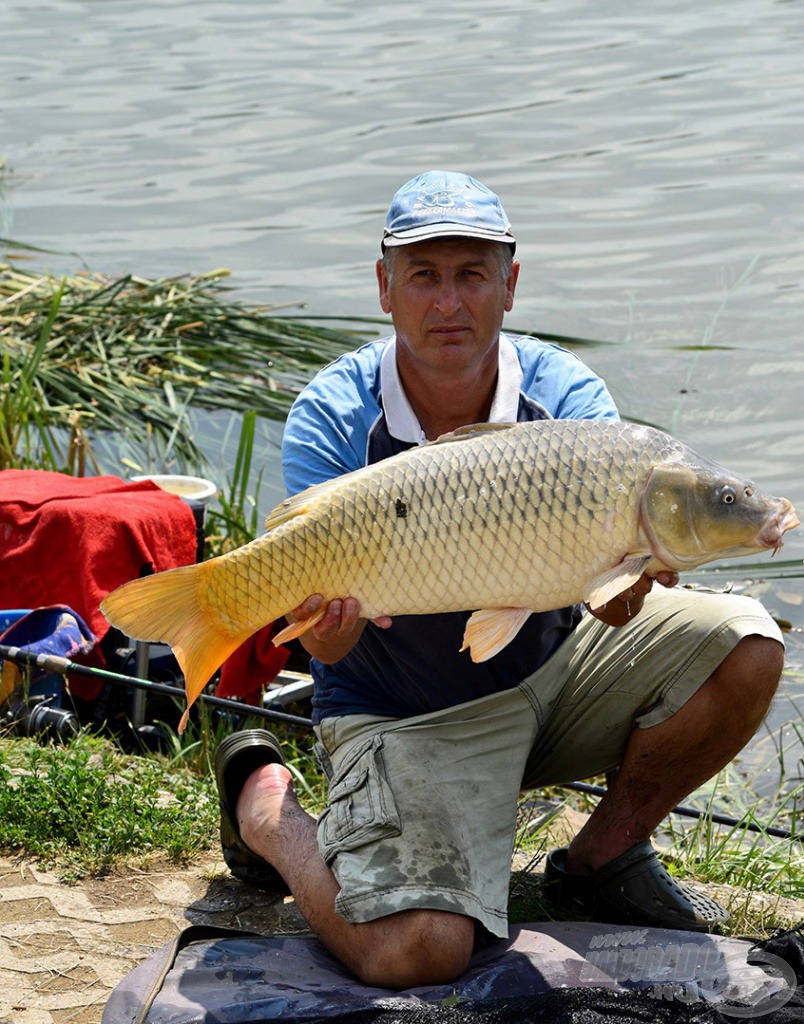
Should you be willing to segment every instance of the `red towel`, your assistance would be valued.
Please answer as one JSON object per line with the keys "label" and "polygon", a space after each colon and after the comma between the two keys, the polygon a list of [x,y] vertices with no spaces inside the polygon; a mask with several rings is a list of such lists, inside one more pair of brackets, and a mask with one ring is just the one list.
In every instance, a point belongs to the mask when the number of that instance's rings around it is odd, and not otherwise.
{"label": "red towel", "polygon": [[[191,508],[177,496],[169,494],[150,481],[126,482],[114,476],[75,478],[65,474],[36,470],[8,470],[0,472],[0,608],[37,608],[44,605],[63,604],[77,610],[100,640],[110,627],[99,609],[100,601],[114,588],[140,575],[146,567],[159,572],[196,561],[196,527]],[[101,685],[90,683],[79,696],[94,699]]]}
{"label": "red towel", "polygon": [[[0,609],[32,608],[55,604],[67,605],[82,616],[100,641],[110,627],[98,606],[107,593],[128,580],[138,578],[146,567],[157,572],[196,562],[196,523],[188,504],[149,481],[125,482],[114,476],[79,478],[53,472],[33,470],[8,470],[0,472]],[[271,644],[274,627],[271,623],[248,639],[222,666],[218,694],[258,702],[262,687],[281,671],[289,655],[288,648]],[[78,696],[91,701],[99,695],[102,683],[73,679],[70,688]]]}

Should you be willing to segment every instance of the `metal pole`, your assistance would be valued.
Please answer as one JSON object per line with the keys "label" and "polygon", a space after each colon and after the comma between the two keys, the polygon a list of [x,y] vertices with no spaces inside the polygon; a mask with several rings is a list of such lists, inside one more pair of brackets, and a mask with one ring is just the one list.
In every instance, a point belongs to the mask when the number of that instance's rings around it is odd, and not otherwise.
{"label": "metal pole", "polygon": [[[697,819],[708,818],[714,823],[735,827],[780,838],[790,839],[794,838],[791,831],[773,826],[762,826],[755,823],[742,821],[730,816],[708,811],[701,811],[690,806],[678,805],[671,812],[683,816]],[[565,783],[561,787],[596,796],[604,796],[607,790],[603,787],[581,782]]]}
{"label": "metal pole", "polygon": [[[147,695],[144,689],[136,688],[133,693],[132,702],[132,724],[135,729],[145,724]],[[150,646],[147,642],[135,641],[135,659],[134,670],[136,678],[147,678],[149,665],[149,656]]]}
{"label": "metal pole", "polygon": [[[123,684],[151,692],[164,694],[185,699],[185,692],[180,688],[135,677],[112,672],[94,667],[79,665],[59,656],[42,654],[36,655],[18,648],[0,645],[0,660],[8,660],[18,665],[41,668],[62,674],[71,673]],[[207,705],[236,713],[242,716],[254,715],[271,720],[308,728],[312,727],[311,719],[244,703],[240,701],[217,697],[201,693],[199,700]]]}

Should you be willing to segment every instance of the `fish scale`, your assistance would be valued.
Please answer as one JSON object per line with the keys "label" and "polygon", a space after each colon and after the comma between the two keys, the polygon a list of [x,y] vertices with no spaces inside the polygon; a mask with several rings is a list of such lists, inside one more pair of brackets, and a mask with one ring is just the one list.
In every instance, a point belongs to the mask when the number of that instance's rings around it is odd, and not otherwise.
{"label": "fish scale", "polygon": [[[281,552],[269,555],[278,573],[268,591],[283,591],[294,607],[311,592],[319,592],[322,584],[320,567],[316,579],[309,579],[311,568],[327,565],[326,578],[333,590],[324,594],[325,599],[351,594],[359,598],[367,615],[412,614],[429,610],[426,604],[434,602],[445,611],[489,595],[488,576],[499,560],[499,532],[520,542],[503,547],[512,557],[505,559],[505,577],[526,575],[515,570],[524,544],[537,557],[527,559],[532,570],[534,561],[558,562],[549,546],[538,556],[546,541],[528,521],[525,512],[536,505],[540,515],[552,513],[555,499],[570,515],[574,508],[553,490],[544,495],[541,481],[526,471],[527,459],[535,454],[516,436],[505,445],[493,434],[470,444],[466,441],[433,449],[415,462],[412,475],[407,461],[393,466],[389,474],[374,474],[371,487],[358,480],[334,501],[321,500],[321,508],[311,508],[297,527],[279,528],[296,533],[287,566]],[[502,508],[478,501],[477,470],[487,479],[492,475],[513,500],[512,514],[502,517]],[[375,526],[369,535],[375,550],[362,558],[343,543],[343,537],[363,532],[356,513],[357,506],[367,511]],[[584,517],[584,500],[589,498],[581,489],[574,503],[582,530],[592,525],[592,517]],[[536,450],[534,462],[549,459],[559,434],[542,435],[547,451]],[[391,589],[403,572],[408,583],[407,594],[394,595],[392,608],[387,607]],[[580,482],[576,475],[557,474],[564,486]],[[397,500],[406,501],[407,513],[403,518],[394,512]],[[410,573],[409,566],[418,562],[429,570],[416,576]],[[512,600],[524,587],[507,587],[504,596]],[[527,572],[524,590],[532,590],[532,572]],[[520,477],[519,486],[512,489],[510,477],[515,473]],[[278,549],[282,539],[279,535],[267,546]],[[257,615],[261,619],[271,610],[261,607]],[[247,574],[249,570],[246,560],[237,560]],[[476,557],[465,549],[471,540]],[[467,572],[467,561],[479,563]],[[224,591],[219,599],[227,603]],[[477,577],[478,568],[486,579]]]}
{"label": "fish scale", "polygon": [[[491,603],[523,603],[537,611],[555,603],[557,579],[567,601],[578,600],[577,567],[566,562],[567,550],[592,569],[609,563],[612,551],[624,552],[635,537],[635,515],[628,521],[620,499],[620,529],[603,536],[599,513],[609,489],[585,472],[590,459],[588,433],[581,422],[538,430],[536,450],[529,425],[420,450],[405,460],[378,465],[371,479],[344,483],[337,496],[321,497],[300,517],[261,540],[276,570],[270,592],[283,592],[293,608],[312,592],[323,592],[325,600],[349,594],[359,599],[367,616],[422,613],[431,610],[466,610]],[[633,447],[633,427],[624,434],[620,424],[604,430],[594,425],[594,456],[609,481],[623,476]],[[510,511],[480,495],[481,485],[492,483],[512,500]],[[556,469],[552,488],[529,467],[552,462]],[[291,559],[283,558],[281,530],[294,533]],[[659,434],[652,446],[664,452],[668,440]],[[364,512],[372,519],[373,530],[363,530]],[[405,501],[406,515],[395,512],[398,501]],[[557,512],[564,521],[557,536],[555,530]],[[273,611],[261,606],[258,619]],[[542,526],[549,519],[553,528],[549,533]],[[398,585],[402,576],[407,583],[403,592]],[[238,561],[247,573],[247,561]]]}
{"label": "fish scale", "polygon": [[253,632],[296,608],[312,593],[323,595],[320,615],[291,626],[279,636],[297,636],[313,626],[333,598],[356,597],[366,618],[472,610],[465,639],[474,660],[485,660],[509,643],[531,611],[546,611],[587,600],[595,609],[632,585],[646,568],[683,570],[717,558],[780,546],[782,533],[799,523],[789,502],[771,497],[661,431],[639,425],[594,421],[549,420],[532,423],[477,425],[308,490],[282,503],[266,520],[266,535],[217,559],[128,583],[107,597],[101,607],[111,622],[133,638],[170,643],[184,671],[190,703],[218,666]]}

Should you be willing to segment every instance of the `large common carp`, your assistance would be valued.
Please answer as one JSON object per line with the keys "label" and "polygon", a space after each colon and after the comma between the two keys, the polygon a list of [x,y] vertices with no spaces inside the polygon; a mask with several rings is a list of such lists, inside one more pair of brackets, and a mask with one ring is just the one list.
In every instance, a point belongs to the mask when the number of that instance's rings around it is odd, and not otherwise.
{"label": "large common carp", "polygon": [[100,606],[111,623],[133,638],[170,643],[185,675],[188,700],[191,705],[215,670],[250,634],[294,608],[313,592],[323,594],[323,606],[314,618],[293,624],[277,636],[277,641],[302,634],[323,616],[328,601],[350,595],[358,599],[365,617],[472,610],[464,642],[475,661],[486,660],[510,642],[531,612],[549,610],[584,601],[596,609],[633,584],[643,572],[690,569],[712,560],[779,548],[785,531],[799,525],[790,501],[772,497],[657,429],[600,421],[549,420],[522,424],[486,424],[462,428],[431,443],[309,489],[282,503],[266,519],[266,535],[220,558],[127,583],[108,596]]}

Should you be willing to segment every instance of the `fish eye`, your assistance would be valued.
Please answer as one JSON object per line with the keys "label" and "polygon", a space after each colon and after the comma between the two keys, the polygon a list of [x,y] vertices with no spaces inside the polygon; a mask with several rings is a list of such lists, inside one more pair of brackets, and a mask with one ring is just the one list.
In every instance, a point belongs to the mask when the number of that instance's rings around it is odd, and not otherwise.
{"label": "fish eye", "polygon": [[721,489],[720,496],[721,503],[729,505],[737,501],[737,495],[735,489],[727,484]]}

